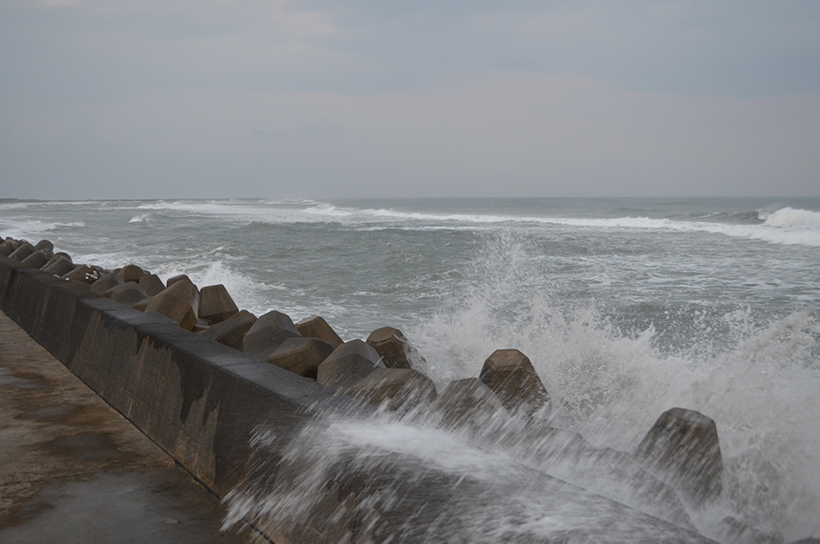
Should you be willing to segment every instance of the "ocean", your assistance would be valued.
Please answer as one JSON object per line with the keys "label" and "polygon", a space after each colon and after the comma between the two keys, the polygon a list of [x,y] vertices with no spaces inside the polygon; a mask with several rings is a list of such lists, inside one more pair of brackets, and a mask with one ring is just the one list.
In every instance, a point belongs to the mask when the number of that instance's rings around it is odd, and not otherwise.
{"label": "ocean", "polygon": [[[725,465],[724,494],[710,512],[690,512],[700,532],[720,539],[715,524],[727,514],[792,539],[820,535],[820,328],[814,308],[820,299],[820,199],[466,199],[39,201],[0,200],[0,235],[37,241],[45,237],[77,262],[116,268],[132,262],[165,278],[185,272],[200,286],[224,283],[238,305],[259,315],[275,308],[297,321],[315,313],[324,317],[344,339],[363,338],[384,324],[400,328],[426,359],[425,370],[440,389],[453,379],[477,376],[485,359],[497,348],[518,348],[530,358],[552,398],[551,426],[578,432],[596,446],[632,451],[662,411],[676,406],[698,410],[716,421]],[[539,469],[572,480],[566,469],[544,463]],[[437,441],[436,455],[448,456]]]}

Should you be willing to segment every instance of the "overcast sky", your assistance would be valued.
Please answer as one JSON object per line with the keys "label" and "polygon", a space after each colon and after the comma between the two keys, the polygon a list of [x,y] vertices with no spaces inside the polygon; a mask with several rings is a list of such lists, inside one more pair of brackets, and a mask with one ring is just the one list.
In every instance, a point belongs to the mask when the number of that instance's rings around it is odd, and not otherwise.
{"label": "overcast sky", "polygon": [[0,0],[0,197],[75,198],[513,196],[820,196],[820,2],[814,0],[744,1],[451,1],[101,0]]}

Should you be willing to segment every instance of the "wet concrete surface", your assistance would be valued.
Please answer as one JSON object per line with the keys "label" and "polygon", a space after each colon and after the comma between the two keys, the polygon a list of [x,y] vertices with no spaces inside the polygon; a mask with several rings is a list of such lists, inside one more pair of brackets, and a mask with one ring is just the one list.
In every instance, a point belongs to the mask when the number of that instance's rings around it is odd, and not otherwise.
{"label": "wet concrete surface", "polygon": [[230,543],[251,542],[253,534],[249,529],[225,532],[219,531],[224,509],[217,498],[196,481],[169,456],[100,398],[6,316],[0,312],[0,543],[136,543],[215,542]]}

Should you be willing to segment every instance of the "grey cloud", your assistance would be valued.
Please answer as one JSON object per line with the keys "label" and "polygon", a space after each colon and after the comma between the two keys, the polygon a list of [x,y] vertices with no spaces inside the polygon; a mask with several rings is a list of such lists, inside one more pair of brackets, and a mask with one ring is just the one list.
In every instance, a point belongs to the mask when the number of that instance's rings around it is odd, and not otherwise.
{"label": "grey cloud", "polygon": [[[106,188],[105,179],[116,179],[123,196],[147,198],[150,189],[164,197],[253,195],[266,197],[335,196],[457,196],[467,191],[474,196],[734,195],[814,194],[820,166],[814,143],[820,140],[820,100],[789,101],[762,99],[739,101],[628,93],[598,82],[570,76],[552,77],[520,74],[429,91],[394,92],[371,96],[311,93],[176,92],[151,95],[125,104],[85,110],[50,128],[51,111],[41,112],[40,125],[30,129],[28,142],[3,141],[4,151],[29,158],[27,175],[44,181],[53,165],[30,155],[39,152],[62,165],[60,176],[71,190],[91,180]],[[7,120],[23,135],[32,115]],[[45,132],[58,133],[65,143],[37,140]],[[10,155],[2,163],[20,163]]]}
{"label": "grey cloud", "polygon": [[[576,73],[595,78],[613,80],[630,89],[688,93],[749,95],[791,92],[815,92],[820,90],[820,70],[810,68],[820,67],[820,4],[808,2],[615,2],[589,1],[585,2],[516,2],[468,5],[456,3],[440,10],[428,2],[406,9],[368,11],[347,3],[338,9],[337,18],[350,25],[362,27],[363,42],[352,45],[357,53],[373,57],[384,71],[381,84],[387,86],[392,78],[399,87],[411,85],[413,79],[425,81],[447,74],[464,74],[484,70],[528,70],[544,73]],[[381,46],[370,49],[375,41]]]}
{"label": "grey cloud", "polygon": [[288,196],[499,195],[817,194],[820,163],[814,148],[820,139],[820,2],[664,2],[392,2],[149,0],[137,2],[87,0],[44,3],[11,0],[0,5],[0,177],[10,196],[35,196],[64,191],[63,197]]}
{"label": "grey cloud", "polygon": [[[600,2],[395,2],[267,2],[259,0],[228,2],[171,0],[167,2],[83,2],[72,8],[18,8],[5,16],[4,50],[25,49],[24,54],[3,60],[36,82],[43,79],[43,71],[66,78],[66,86],[93,93],[99,88],[124,89],[156,85],[237,87],[276,90],[335,90],[362,93],[435,85],[441,78],[502,70],[524,70],[542,73],[572,73],[614,81],[631,90],[741,95],[818,92],[820,86],[820,4],[814,2]],[[61,73],[61,69],[94,76],[84,84]]]}

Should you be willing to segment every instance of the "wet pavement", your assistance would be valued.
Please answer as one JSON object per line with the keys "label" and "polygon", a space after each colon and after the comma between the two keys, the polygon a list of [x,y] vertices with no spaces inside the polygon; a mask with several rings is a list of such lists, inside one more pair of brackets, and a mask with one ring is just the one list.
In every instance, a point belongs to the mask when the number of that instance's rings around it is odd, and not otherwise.
{"label": "wet pavement", "polygon": [[224,510],[217,497],[210,493],[155,444],[100,398],[5,315],[0,312],[0,543],[158,543],[197,542],[244,543],[253,540],[251,530],[221,532],[220,526]]}

